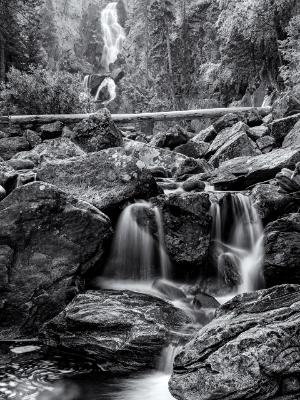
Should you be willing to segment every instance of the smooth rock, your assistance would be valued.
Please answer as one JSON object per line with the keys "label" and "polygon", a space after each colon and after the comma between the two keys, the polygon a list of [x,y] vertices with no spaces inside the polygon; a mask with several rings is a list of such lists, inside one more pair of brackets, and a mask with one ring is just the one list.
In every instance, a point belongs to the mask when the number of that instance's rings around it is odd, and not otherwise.
{"label": "smooth rock", "polygon": [[76,157],[85,156],[86,153],[77,145],[67,138],[63,137],[50,140],[46,140],[29,151],[16,154],[13,158],[14,161],[21,160],[30,160],[35,166],[39,166],[46,162],[51,162],[55,160],[62,160],[71,158]]}
{"label": "smooth rock", "polygon": [[97,209],[85,202],[81,202],[67,195],[56,187],[43,182],[35,182],[16,189],[0,203],[0,235],[1,239],[0,254],[1,293],[0,298],[0,329],[15,326],[15,334],[18,335],[18,328],[23,332],[34,332],[46,321],[61,311],[77,292],[80,287],[82,275],[102,259],[106,248],[106,243],[112,233],[109,219]]}
{"label": "smooth rock", "polygon": [[264,273],[267,286],[277,285],[284,283],[300,283],[300,272],[299,268],[300,252],[300,213],[292,213],[268,224],[265,229],[265,252]]}
{"label": "smooth rock", "polygon": [[65,160],[54,160],[49,163],[45,163],[38,169],[37,174],[38,179],[55,185],[76,197],[90,202],[103,211],[109,208],[121,206],[126,201],[137,199],[146,199],[159,193],[159,190],[153,177],[149,171],[145,168],[145,164],[132,155],[127,153],[123,148],[113,148],[98,152],[90,153],[83,157],[78,157]]}
{"label": "smooth rock", "polygon": [[30,149],[30,145],[28,141],[23,137],[10,137],[6,138],[0,139],[0,155],[4,160],[8,160],[12,157],[17,153],[21,151],[26,151]]}
{"label": "smooth rock", "polygon": [[100,290],[102,291],[90,291],[79,295],[68,305],[64,311],[44,326],[42,338],[47,345],[53,348],[71,352],[96,361],[98,366],[101,370],[117,373],[123,373],[154,368],[162,351],[172,340],[176,340],[176,334],[184,324],[189,323],[190,319],[180,310],[168,303],[158,298],[143,294],[127,291]]}
{"label": "smooth rock", "polygon": [[109,111],[106,109],[102,109],[88,118],[76,124],[73,130],[72,140],[86,152],[94,152],[114,147],[123,146],[123,141],[122,134],[112,120]]}
{"label": "smooth rock", "polygon": [[182,187],[186,192],[195,191],[201,192],[205,190],[205,182],[203,182],[200,178],[199,180],[199,175],[196,175],[192,176],[185,181],[183,183]]}
{"label": "smooth rock", "polygon": [[6,163],[16,170],[20,170],[33,169],[34,167],[34,163],[29,159],[23,158],[21,159],[13,158],[9,160]]}
{"label": "smooth rock", "polygon": [[153,286],[157,291],[164,295],[167,299],[172,300],[184,299],[186,296],[184,292],[178,287],[173,283],[170,281],[165,280],[161,279],[157,279],[159,280],[154,281]]}
{"label": "smooth rock", "polygon": [[196,308],[211,308],[215,309],[219,307],[221,305],[220,304],[214,297],[203,292],[198,292],[195,296],[193,302],[194,305],[198,307]]}
{"label": "smooth rock", "polygon": [[300,316],[300,286],[294,285],[284,285],[265,290],[259,291],[238,296],[217,309],[216,318],[198,332],[196,336],[190,341],[176,357],[172,376],[169,385],[170,393],[178,400],[214,400],[218,399],[235,400],[252,398],[257,400],[274,399],[279,399],[286,384],[282,384],[283,379],[297,377],[300,371],[300,354],[298,350],[298,345],[300,338],[299,326]]}

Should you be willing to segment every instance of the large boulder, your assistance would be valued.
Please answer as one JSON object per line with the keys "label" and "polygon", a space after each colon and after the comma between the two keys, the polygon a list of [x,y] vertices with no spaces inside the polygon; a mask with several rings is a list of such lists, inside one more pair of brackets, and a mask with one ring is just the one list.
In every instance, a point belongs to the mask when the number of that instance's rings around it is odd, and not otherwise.
{"label": "large boulder", "polygon": [[103,291],[90,291],[79,295],[68,305],[64,311],[44,326],[42,335],[45,343],[50,347],[75,353],[96,361],[101,370],[116,373],[125,373],[155,367],[161,352],[171,341],[176,339],[176,334],[184,324],[191,322],[185,313],[172,305],[158,298],[143,294],[127,291],[101,290]]}
{"label": "large boulder", "polygon": [[[0,330],[10,327],[15,326],[23,330],[35,331],[41,324],[60,312],[78,291],[82,275],[99,261],[104,254],[106,241],[110,238],[112,232],[109,219],[93,206],[79,201],[72,198],[54,186],[41,182],[35,182],[16,189],[0,203],[0,235],[1,239],[0,252]],[[12,333],[18,335],[17,329]]]}
{"label": "large boulder", "polygon": [[282,146],[284,148],[300,148],[300,119],[294,126],[291,131],[287,134],[283,141]]}
{"label": "large boulder", "polygon": [[109,111],[103,108],[96,113],[91,115],[86,119],[80,122],[74,127],[71,139],[85,151],[90,152],[94,152],[113,147],[117,147],[123,145],[122,133],[116,126],[112,120]]}
{"label": "large boulder", "polygon": [[300,254],[300,213],[291,213],[267,225],[265,229],[265,253],[264,272],[266,283],[269,286],[285,283],[300,283],[300,270],[299,266]]}
{"label": "large boulder", "polygon": [[[198,332],[194,339],[187,344],[175,359],[173,374],[169,383],[171,394],[178,400],[210,400],[224,399],[228,400],[251,399],[263,400],[268,399],[285,399],[284,395],[290,395],[289,399],[299,399],[300,354],[298,350],[300,337],[299,325],[300,321],[299,303],[300,299],[300,286],[294,285],[283,285],[266,290],[239,295],[219,308],[216,312],[216,318]],[[288,385],[292,380],[296,380],[299,385]]]}
{"label": "large boulder", "polygon": [[269,126],[270,130],[270,134],[275,140],[278,146],[281,146],[285,138],[291,130],[300,119],[300,114],[296,114],[296,115],[275,120]]}
{"label": "large boulder", "polygon": [[0,157],[1,157],[5,160],[9,159],[17,153],[21,151],[26,151],[30,149],[30,145],[28,141],[23,137],[7,137],[9,138],[4,138],[0,139]]}
{"label": "large boulder", "polygon": [[232,159],[241,156],[254,156],[260,153],[256,146],[254,142],[249,138],[248,133],[248,127],[244,123],[240,122],[231,128],[227,128],[219,133],[212,143],[208,151],[208,154],[213,154],[209,161],[216,167],[221,163],[229,159]]}
{"label": "large boulder", "polygon": [[300,149],[294,149],[286,148],[284,149],[278,149],[268,153],[252,157],[247,156],[239,157],[227,161],[221,164],[215,174],[211,181],[217,189],[227,190],[234,189],[244,189],[256,183],[265,181],[274,178],[277,173],[283,168],[289,168],[293,169],[296,163],[300,161]]}
{"label": "large boulder", "polygon": [[158,207],[161,211],[165,236],[165,243],[168,254],[175,263],[174,269],[175,273],[178,277],[189,277],[193,276],[197,277],[201,271],[204,272],[207,262],[210,239],[211,225],[211,218],[209,213],[210,207],[209,197],[207,193],[175,193],[167,195],[161,196],[151,200],[152,204]]}
{"label": "large boulder", "polygon": [[145,167],[144,163],[131,155],[128,155],[123,148],[113,148],[98,152],[90,153],[83,157],[77,157],[72,159],[51,161],[51,163],[45,163],[38,169],[37,178],[43,181],[56,185],[75,197],[85,200],[93,204],[101,210],[106,210],[111,208],[120,206],[125,202],[129,200],[148,198],[158,193],[158,188],[154,179],[151,174]]}
{"label": "large boulder", "polygon": [[159,166],[165,168],[168,172],[170,174],[175,172],[182,162],[188,159],[188,157],[184,155],[166,149],[154,147],[150,145],[144,143],[138,142],[131,140],[127,140],[124,145],[127,155],[133,156],[137,158],[145,164],[147,168],[150,168]]}
{"label": "large boulder", "polygon": [[17,180],[18,174],[15,169],[6,162],[1,162],[0,160],[0,185],[4,187],[7,191],[8,190],[15,185]]}
{"label": "large boulder", "polygon": [[31,160],[35,166],[38,166],[44,162],[50,162],[53,160],[62,159],[66,159],[74,157],[84,156],[86,153],[77,145],[67,138],[56,138],[58,139],[46,140],[38,145],[31,150],[26,152],[21,152],[15,155],[12,159],[23,160]]}

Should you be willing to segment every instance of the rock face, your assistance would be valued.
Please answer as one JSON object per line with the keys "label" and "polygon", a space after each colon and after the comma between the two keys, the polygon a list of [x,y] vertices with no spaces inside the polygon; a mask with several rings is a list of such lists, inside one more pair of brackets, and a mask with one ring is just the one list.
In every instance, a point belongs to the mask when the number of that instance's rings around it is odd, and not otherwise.
{"label": "rock face", "polygon": [[36,182],[16,189],[0,203],[0,217],[1,221],[0,230],[1,243],[0,250],[0,330],[13,326],[19,327],[23,330],[33,331],[44,322],[60,312],[63,308],[78,291],[82,274],[100,260],[104,253],[104,245],[111,235],[110,221],[105,215],[89,204],[80,202],[70,197],[54,186],[41,182]]}
{"label": "rock face", "polygon": [[30,149],[30,145],[28,141],[23,137],[7,137],[9,138],[4,138],[0,139],[0,157],[1,157],[5,160],[9,160],[12,156],[21,151],[25,151]]}
{"label": "rock face", "polygon": [[284,283],[300,283],[300,272],[299,268],[300,252],[300,213],[294,213],[283,217],[267,225],[265,231],[265,256],[264,273],[267,285],[269,286]]}
{"label": "rock face", "polygon": [[300,300],[300,286],[294,285],[284,285],[265,290],[241,295],[220,307],[216,312],[216,318],[198,332],[196,337],[184,347],[175,360],[174,369],[169,385],[170,391],[177,400],[199,400],[222,399],[226,400],[249,399],[282,399],[281,395],[291,395],[291,399],[298,399],[299,393],[293,392],[298,385],[286,385],[287,380],[297,379],[300,369],[300,354],[298,350],[298,345],[300,338],[299,328],[300,316],[299,304]]}
{"label": "rock face", "polygon": [[77,145],[67,138],[56,138],[58,139],[47,140],[40,144],[39,144],[31,150],[26,152],[21,152],[15,155],[13,159],[21,160],[25,160],[29,159],[37,166],[44,162],[60,159],[65,159],[75,157],[84,156],[86,153]]}
{"label": "rock face", "polygon": [[109,148],[114,147],[122,146],[123,142],[121,131],[118,129],[112,120],[109,111],[105,109],[99,111],[88,118],[80,122],[75,126],[71,139],[77,144],[85,151],[90,152],[94,152]]}
{"label": "rock face", "polygon": [[238,188],[240,190],[258,182],[261,182],[275,177],[276,174],[284,167],[293,169],[297,162],[300,161],[300,149],[294,149],[287,148],[283,149],[278,149],[266,154],[253,157],[238,157],[232,160],[229,160],[221,164],[219,168],[216,172],[216,177],[212,179],[212,183],[215,184],[216,188],[225,190]]}
{"label": "rock face", "polygon": [[150,201],[161,210],[165,236],[165,242],[168,253],[171,258],[177,265],[173,267],[176,271],[176,276],[198,276],[200,271],[204,269],[207,261],[210,238],[211,222],[211,218],[209,214],[210,204],[208,193],[176,193],[166,196],[161,196]]}
{"label": "rock face", "polygon": [[158,193],[158,188],[152,175],[145,167],[144,163],[129,155],[121,148],[115,148],[106,150],[67,160],[58,160],[42,165],[38,172],[38,179],[55,185],[78,198],[85,200],[93,204],[102,210],[112,207],[116,207],[129,200],[148,198]]}
{"label": "rock face", "polygon": [[94,359],[102,370],[118,373],[125,373],[154,367],[162,350],[174,337],[174,332],[179,331],[182,326],[190,321],[184,312],[167,303],[160,299],[151,296],[128,291],[120,291],[107,290],[103,291],[89,291],[76,297],[66,308],[63,312],[44,326],[43,337],[47,345],[76,353]]}
{"label": "rock face", "polygon": [[170,174],[175,172],[182,162],[188,159],[186,156],[169,150],[155,147],[139,142],[128,140],[125,144],[125,149],[127,154],[133,156],[137,158],[145,164],[147,168],[150,168],[159,166],[165,168],[168,172]]}

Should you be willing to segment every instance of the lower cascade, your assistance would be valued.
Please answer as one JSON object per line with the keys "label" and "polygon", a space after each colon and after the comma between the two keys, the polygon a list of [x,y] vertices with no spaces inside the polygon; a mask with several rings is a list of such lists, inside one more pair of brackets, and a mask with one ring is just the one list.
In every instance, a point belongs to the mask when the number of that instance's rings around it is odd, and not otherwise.
{"label": "lower cascade", "polygon": [[218,272],[227,282],[232,278],[230,276],[236,275],[237,289],[238,293],[250,292],[264,287],[264,282],[262,270],[264,255],[264,249],[263,240],[264,236],[262,223],[258,214],[249,197],[239,193],[237,194],[230,194],[224,197],[221,205],[217,202],[213,202],[211,206],[211,214],[213,218],[213,239],[214,243],[213,247],[214,257],[216,261]]}

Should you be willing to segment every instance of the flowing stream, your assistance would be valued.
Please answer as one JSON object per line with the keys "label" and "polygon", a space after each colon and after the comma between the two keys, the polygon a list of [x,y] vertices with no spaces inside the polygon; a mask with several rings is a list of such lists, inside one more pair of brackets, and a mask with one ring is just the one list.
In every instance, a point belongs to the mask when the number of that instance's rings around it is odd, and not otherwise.
{"label": "flowing stream", "polygon": [[[174,400],[168,390],[168,383],[172,370],[175,357],[181,347],[170,344],[162,353],[156,370],[120,378],[98,372],[92,363],[59,355],[49,356],[40,349],[29,352],[8,346],[4,349],[0,347],[0,400],[141,400]],[[111,257],[100,283],[102,288],[125,289],[132,290],[166,298],[153,283],[158,278],[162,279],[162,284],[173,284],[168,281],[172,267],[166,250],[162,217],[158,208],[147,202],[138,202],[125,208],[119,219],[112,248]],[[211,209],[213,224],[212,234],[216,263],[222,275],[224,271],[237,277],[237,285],[227,299],[238,293],[254,290],[262,286],[262,265],[264,253],[263,244],[263,228],[259,217],[249,198],[241,194],[228,194],[219,202],[212,202]],[[198,329],[203,323],[197,317],[196,309],[192,310],[193,299],[187,296],[183,301],[179,297],[171,302],[192,317]],[[193,325],[184,328],[181,334],[190,336],[194,331]],[[201,318],[205,312],[212,312],[213,309],[202,310],[198,311]]]}

